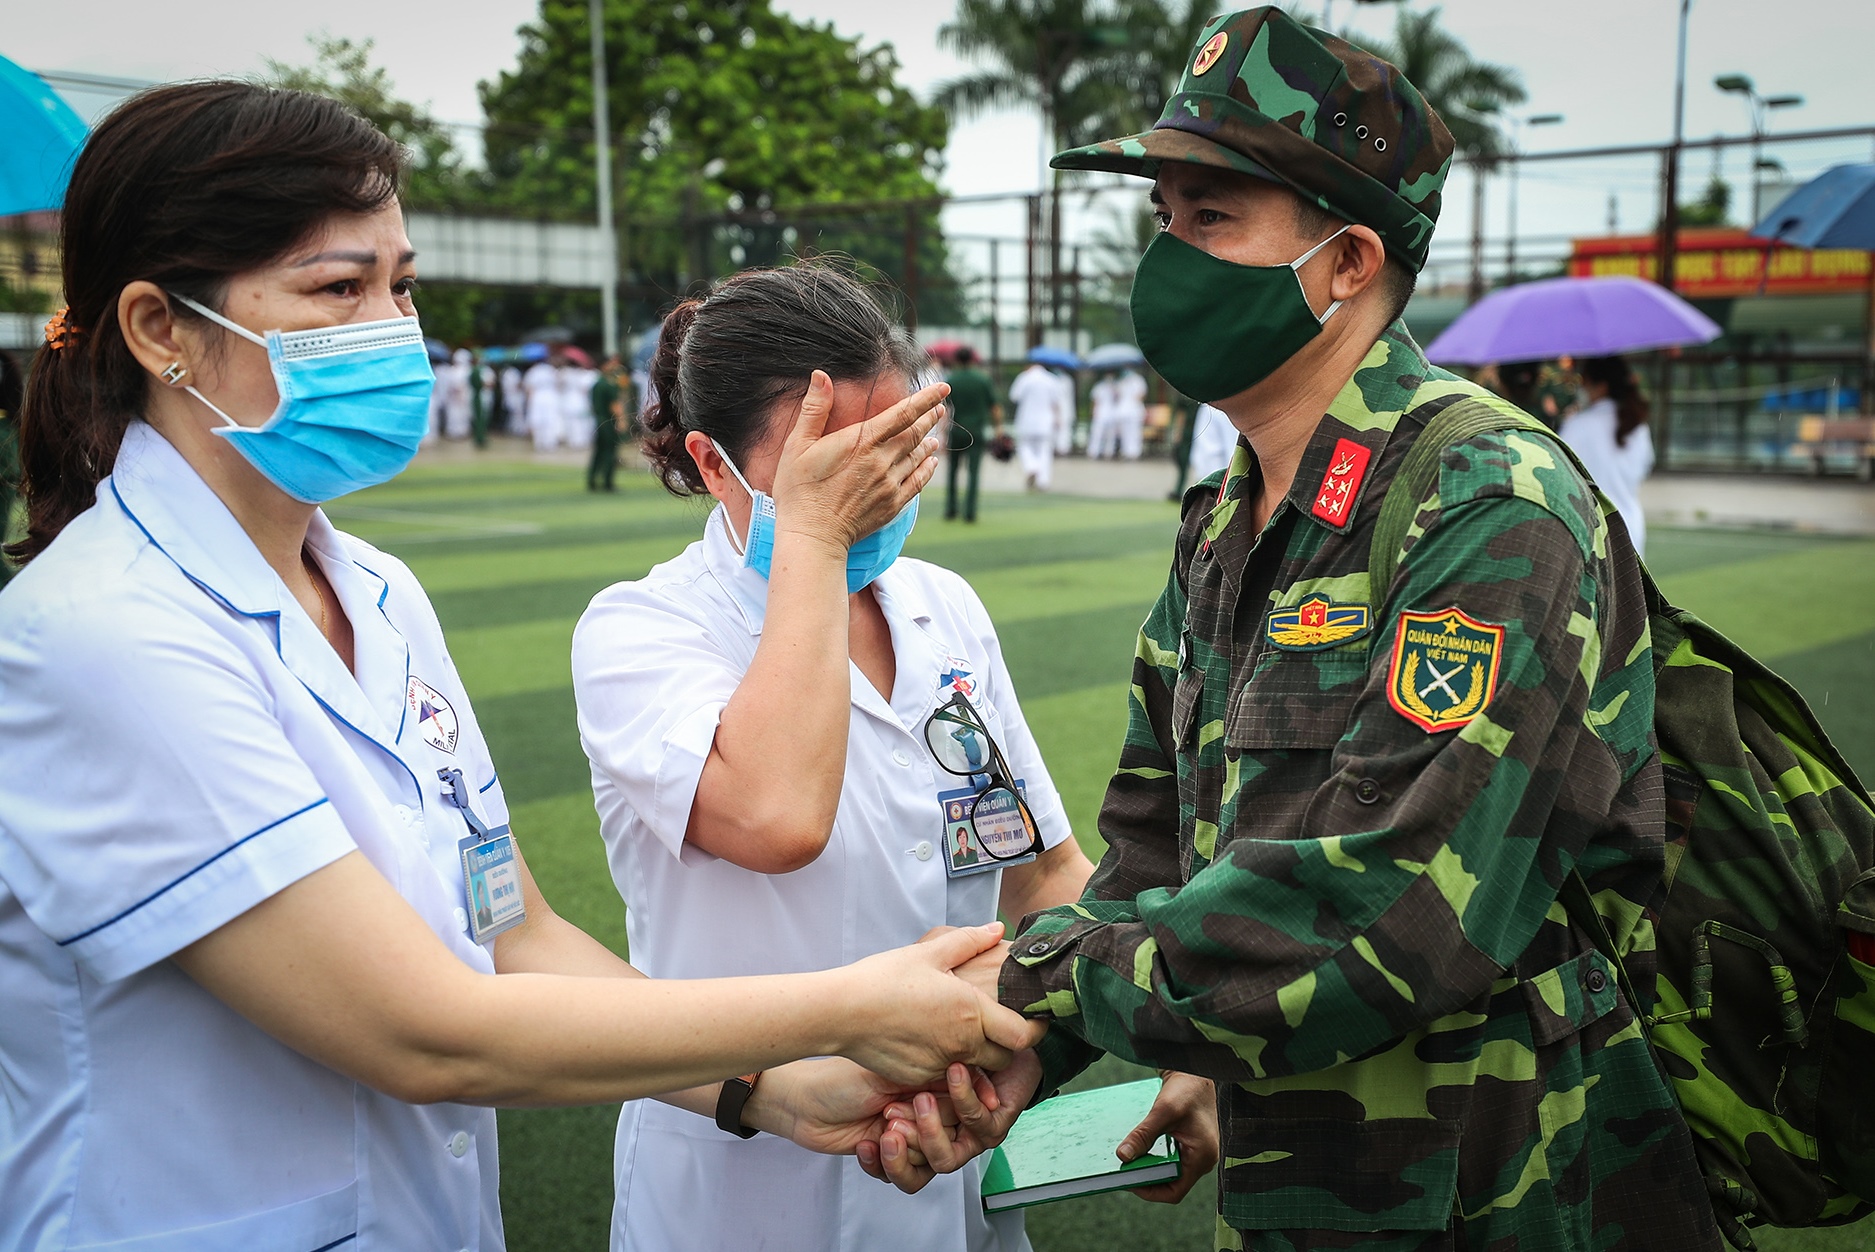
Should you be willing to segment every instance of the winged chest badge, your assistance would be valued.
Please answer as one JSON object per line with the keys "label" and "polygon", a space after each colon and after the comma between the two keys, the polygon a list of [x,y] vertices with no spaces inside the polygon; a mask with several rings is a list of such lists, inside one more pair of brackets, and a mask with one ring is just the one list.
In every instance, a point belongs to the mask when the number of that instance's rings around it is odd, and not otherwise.
{"label": "winged chest badge", "polygon": [[1368,605],[1339,604],[1320,596],[1312,596],[1299,605],[1271,610],[1266,619],[1266,635],[1271,645],[1284,651],[1314,651],[1338,646],[1359,638],[1370,631],[1371,615]]}

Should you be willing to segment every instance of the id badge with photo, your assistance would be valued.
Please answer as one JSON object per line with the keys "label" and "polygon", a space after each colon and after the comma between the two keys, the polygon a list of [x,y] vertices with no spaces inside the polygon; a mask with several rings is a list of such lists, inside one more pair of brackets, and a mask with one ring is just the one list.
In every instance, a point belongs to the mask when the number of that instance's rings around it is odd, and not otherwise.
{"label": "id badge with photo", "polygon": [[[961,878],[1035,861],[1037,853],[1034,849],[1013,859],[997,860],[982,849],[970,820],[973,804],[979,788],[966,787],[940,792],[938,798],[944,821],[943,851],[947,875],[951,878]],[[1026,800],[1026,788],[1023,780],[1017,780],[1016,787]]]}
{"label": "id badge with photo", "polygon": [[490,830],[486,835],[472,834],[459,841],[466,905],[473,939],[478,944],[486,944],[499,934],[524,920],[524,903],[513,837],[507,825]]}
{"label": "id badge with photo", "polygon": [[497,935],[525,920],[525,905],[514,839],[507,824],[491,829],[470,805],[468,788],[459,769],[443,768],[436,773],[443,785],[442,800],[460,811],[472,832],[458,842],[466,909],[474,942],[485,945]]}

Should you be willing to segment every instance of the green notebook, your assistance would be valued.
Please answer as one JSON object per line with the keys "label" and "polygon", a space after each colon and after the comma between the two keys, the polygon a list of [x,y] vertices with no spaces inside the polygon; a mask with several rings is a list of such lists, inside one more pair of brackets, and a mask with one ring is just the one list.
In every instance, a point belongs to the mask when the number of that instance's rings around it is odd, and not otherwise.
{"label": "green notebook", "polygon": [[981,1190],[985,1210],[993,1212],[1091,1194],[1151,1185],[1176,1179],[1180,1168],[1176,1144],[1166,1135],[1135,1161],[1123,1164],[1115,1154],[1118,1144],[1146,1117],[1161,1085],[1153,1078],[1054,1097],[1021,1115],[985,1166]]}

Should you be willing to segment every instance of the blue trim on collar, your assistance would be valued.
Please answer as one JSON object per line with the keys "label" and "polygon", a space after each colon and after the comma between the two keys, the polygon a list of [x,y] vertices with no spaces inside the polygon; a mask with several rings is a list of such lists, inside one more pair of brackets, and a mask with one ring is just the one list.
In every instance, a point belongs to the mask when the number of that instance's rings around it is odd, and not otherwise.
{"label": "blue trim on collar", "polygon": [[407,725],[409,710],[409,687],[411,675],[410,647],[407,639],[391,620],[384,607],[388,598],[389,580],[353,557],[350,564],[380,581],[382,589],[375,604],[386,625],[404,642],[405,670],[403,687],[404,695],[400,703],[400,719],[393,741],[401,746],[402,737]]}
{"label": "blue trim on collar", "polygon": [[124,919],[194,875],[251,840],[312,810],[329,803],[329,797],[323,797],[299,810],[270,822],[225,848],[113,917],[69,938],[57,941],[58,946],[66,946],[84,939]]}
{"label": "blue trim on collar", "polygon": [[[107,479],[121,508],[156,550],[172,561],[183,574],[213,598],[233,612],[251,619],[273,618],[275,622],[275,643],[276,655],[287,669],[329,715],[354,733],[383,751],[403,768],[411,780],[420,802],[424,794],[423,785],[398,752],[378,740],[372,735],[354,724],[326,702],[309,682],[290,666],[286,665],[281,649],[279,620],[281,611],[277,609],[257,611],[244,610],[233,604],[213,588],[202,582],[192,574],[168,552],[131,509],[118,490],[114,480]],[[406,640],[406,691],[408,686],[409,650]],[[407,699],[403,706],[407,718]]]}

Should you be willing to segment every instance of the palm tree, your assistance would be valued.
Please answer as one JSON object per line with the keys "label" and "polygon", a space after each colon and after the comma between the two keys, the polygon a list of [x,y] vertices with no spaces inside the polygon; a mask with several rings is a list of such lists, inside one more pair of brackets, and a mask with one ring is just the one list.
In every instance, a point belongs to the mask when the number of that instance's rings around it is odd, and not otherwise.
{"label": "palm tree", "polygon": [[[1176,82],[1191,41],[1208,10],[1198,0],[959,0],[955,17],[939,29],[939,45],[984,67],[940,85],[933,102],[960,117],[1010,107],[1030,107],[1040,111],[1045,138],[1058,150],[1145,128],[1157,117]],[[1050,306],[1058,323],[1060,308],[1060,171],[1052,178],[1048,232]]]}
{"label": "palm tree", "polygon": [[1343,35],[1394,64],[1420,92],[1452,133],[1456,150],[1463,156],[1488,165],[1507,153],[1507,142],[1494,116],[1527,98],[1519,73],[1510,67],[1474,60],[1465,45],[1440,24],[1441,9],[1435,6],[1421,13],[1399,11],[1392,41]]}

